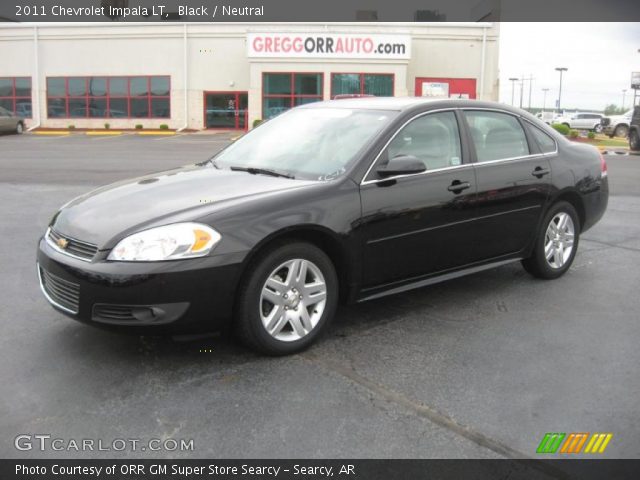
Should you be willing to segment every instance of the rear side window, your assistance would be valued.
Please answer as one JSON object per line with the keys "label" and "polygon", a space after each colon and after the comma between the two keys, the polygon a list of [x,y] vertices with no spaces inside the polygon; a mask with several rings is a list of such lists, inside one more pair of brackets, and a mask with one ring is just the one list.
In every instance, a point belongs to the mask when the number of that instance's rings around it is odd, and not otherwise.
{"label": "rear side window", "polygon": [[382,156],[382,164],[397,156],[409,155],[417,158],[423,162],[427,170],[431,170],[461,165],[461,154],[460,139],[457,121],[454,112],[442,112],[424,115],[412,121],[403,128],[393,139]]}
{"label": "rear side window", "polygon": [[502,113],[489,111],[466,111],[465,115],[469,125],[477,157],[478,162],[506,159],[529,155],[530,151],[523,128],[514,116]]}
{"label": "rear side window", "polygon": [[535,126],[531,126],[530,130],[535,140],[539,146],[542,153],[551,153],[556,151],[556,145],[555,141],[552,137]]}

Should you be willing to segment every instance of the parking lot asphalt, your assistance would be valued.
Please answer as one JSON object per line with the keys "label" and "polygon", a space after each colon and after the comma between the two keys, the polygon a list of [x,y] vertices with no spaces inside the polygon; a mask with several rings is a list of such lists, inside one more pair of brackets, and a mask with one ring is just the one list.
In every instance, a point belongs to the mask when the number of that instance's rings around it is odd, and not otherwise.
{"label": "parking lot asphalt", "polygon": [[[0,137],[0,317],[2,333],[0,337],[0,458],[117,458],[121,457],[268,458],[473,458],[532,457],[545,432],[610,432],[614,435],[603,457],[640,457],[640,348],[640,294],[640,157],[607,155],[612,196],[604,219],[582,237],[576,261],[567,275],[555,281],[534,280],[516,264],[363,304],[341,307],[328,334],[305,354],[275,359],[256,356],[223,337],[184,341],[163,338],[122,336],[83,326],[55,312],[41,295],[35,273],[35,247],[55,209],[73,197],[111,181],[204,160],[228,143],[228,135],[182,135],[171,137],[43,137],[27,135]],[[46,434],[68,440],[99,439],[109,445],[116,438],[194,439],[194,452],[106,451],[16,451],[13,441],[18,434]]]}

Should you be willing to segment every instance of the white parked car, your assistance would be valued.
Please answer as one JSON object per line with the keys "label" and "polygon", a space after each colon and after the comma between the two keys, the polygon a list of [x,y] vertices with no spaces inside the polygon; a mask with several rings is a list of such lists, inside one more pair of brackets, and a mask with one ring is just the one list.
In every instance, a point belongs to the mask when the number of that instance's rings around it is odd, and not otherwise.
{"label": "white parked car", "polygon": [[603,132],[612,138],[616,136],[624,138],[628,136],[630,123],[632,117],[633,109],[630,110],[621,115],[616,115],[604,117],[602,122],[603,128]]}
{"label": "white parked car", "polygon": [[561,116],[555,119],[553,123],[558,123],[563,124],[572,129],[585,130],[592,130],[596,132],[602,132],[602,123],[603,115],[598,113],[586,112],[572,114]]}

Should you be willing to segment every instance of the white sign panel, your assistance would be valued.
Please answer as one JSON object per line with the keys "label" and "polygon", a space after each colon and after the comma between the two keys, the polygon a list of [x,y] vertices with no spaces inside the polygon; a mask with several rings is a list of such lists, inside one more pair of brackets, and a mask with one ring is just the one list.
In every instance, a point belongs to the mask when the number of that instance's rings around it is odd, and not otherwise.
{"label": "white sign panel", "polygon": [[640,89],[640,72],[634,72],[632,73],[631,84],[631,88],[634,89]]}
{"label": "white sign panel", "polygon": [[247,37],[248,57],[267,58],[328,58],[351,59],[409,59],[411,55],[411,37],[407,35],[347,34],[329,33],[315,34],[293,33],[250,33]]}
{"label": "white sign panel", "polygon": [[422,82],[422,96],[432,98],[449,98],[449,84],[445,82]]}

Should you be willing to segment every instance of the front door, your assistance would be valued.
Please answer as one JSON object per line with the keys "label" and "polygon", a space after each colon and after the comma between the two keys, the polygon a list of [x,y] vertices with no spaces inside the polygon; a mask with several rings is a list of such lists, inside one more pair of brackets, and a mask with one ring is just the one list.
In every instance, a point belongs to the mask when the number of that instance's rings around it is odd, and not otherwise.
{"label": "front door", "polygon": [[204,114],[206,128],[219,129],[230,129],[247,130],[247,114],[248,96],[247,92],[205,92],[205,110]]}
{"label": "front door", "polygon": [[[472,258],[467,224],[475,217],[474,204],[476,189],[473,165],[468,163],[461,144],[457,116],[452,110],[427,114],[417,117],[400,130],[382,153],[361,185],[363,253],[363,288],[371,292],[379,287],[415,280],[422,276],[458,267],[469,263]],[[397,155],[410,155],[423,162],[427,170],[423,173],[404,175],[393,178],[380,178],[375,170]]]}

